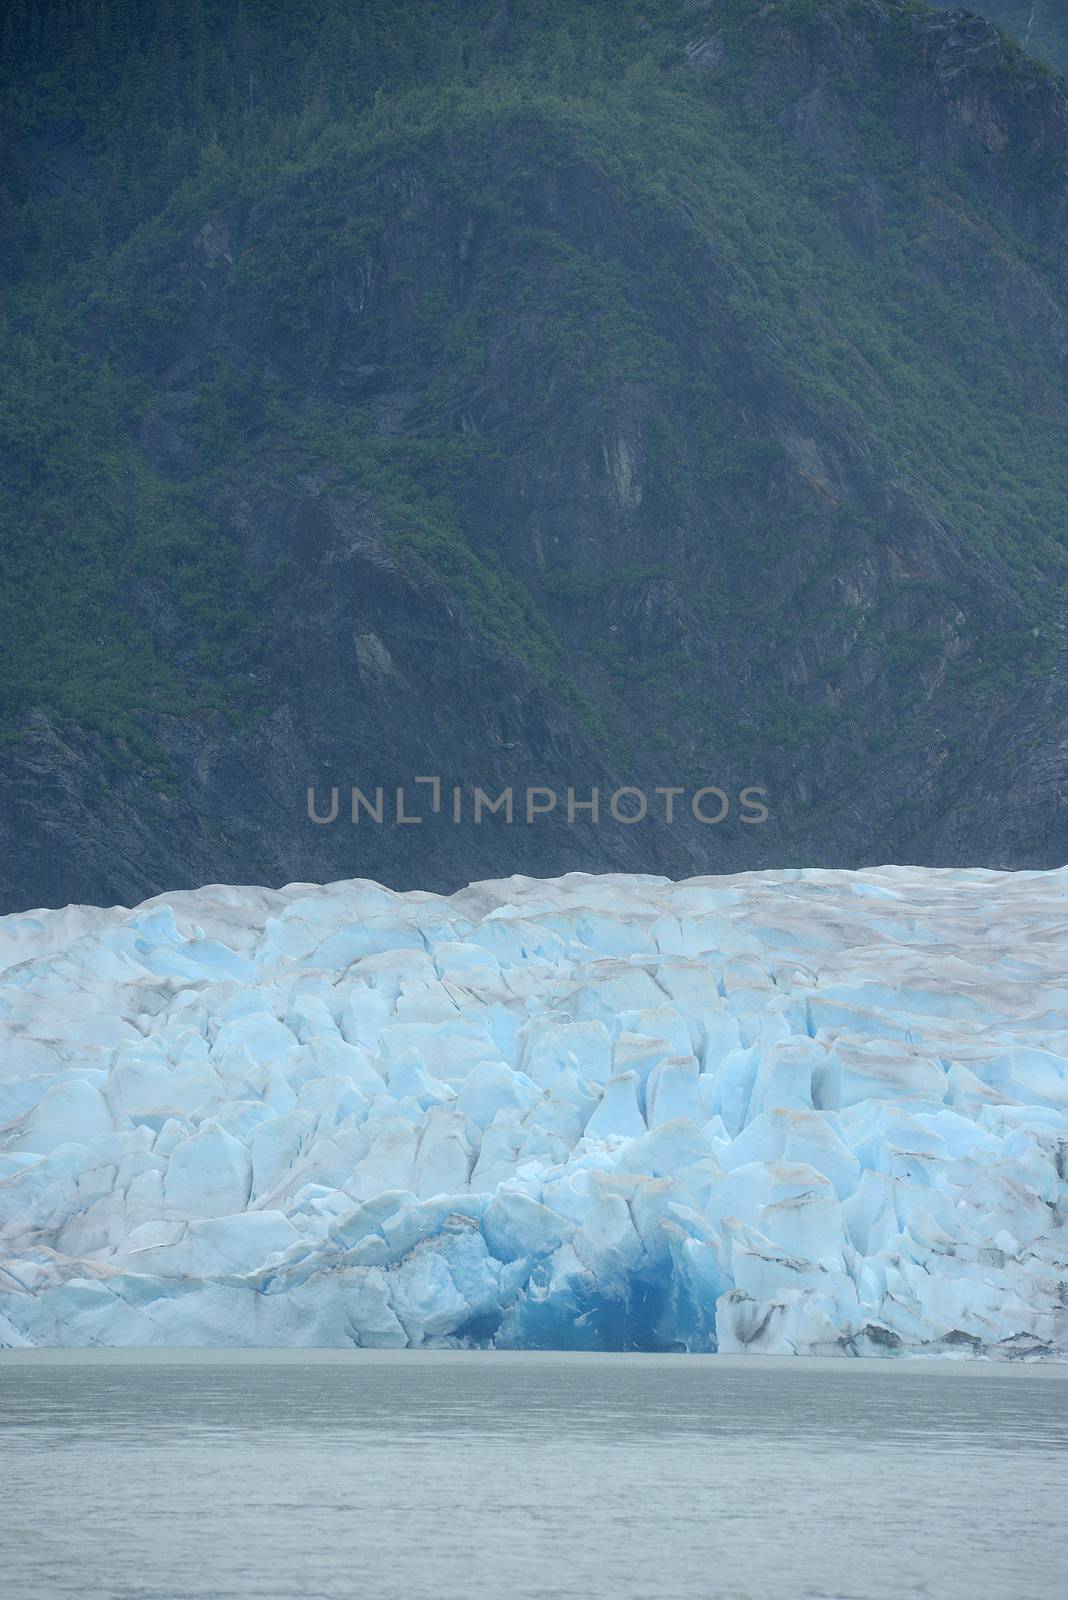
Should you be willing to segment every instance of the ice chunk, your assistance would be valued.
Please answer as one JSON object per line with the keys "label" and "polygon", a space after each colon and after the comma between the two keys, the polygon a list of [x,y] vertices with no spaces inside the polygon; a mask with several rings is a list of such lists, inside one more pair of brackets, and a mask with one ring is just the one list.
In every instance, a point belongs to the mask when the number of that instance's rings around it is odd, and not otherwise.
{"label": "ice chunk", "polygon": [[597,1108],[588,1121],[585,1132],[587,1136],[602,1139],[613,1138],[618,1139],[640,1137],[647,1129],[638,1104],[639,1074],[633,1071],[627,1071],[609,1080]]}
{"label": "ice chunk", "polygon": [[251,1186],[251,1158],[247,1147],[231,1135],[219,1129],[202,1131],[178,1144],[169,1157],[164,1185],[165,1202],[170,1213],[187,1218],[224,1216],[242,1210],[249,1199]]}

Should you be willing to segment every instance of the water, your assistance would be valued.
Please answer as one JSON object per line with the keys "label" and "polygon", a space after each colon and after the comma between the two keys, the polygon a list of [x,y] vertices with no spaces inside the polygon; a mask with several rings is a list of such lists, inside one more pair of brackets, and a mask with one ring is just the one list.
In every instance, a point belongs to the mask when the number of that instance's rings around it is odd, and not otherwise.
{"label": "water", "polygon": [[444,1352],[100,1352],[0,1353],[0,1580],[13,1600],[543,1600],[958,1600],[1062,1600],[1068,1589],[1068,1369],[955,1364]]}

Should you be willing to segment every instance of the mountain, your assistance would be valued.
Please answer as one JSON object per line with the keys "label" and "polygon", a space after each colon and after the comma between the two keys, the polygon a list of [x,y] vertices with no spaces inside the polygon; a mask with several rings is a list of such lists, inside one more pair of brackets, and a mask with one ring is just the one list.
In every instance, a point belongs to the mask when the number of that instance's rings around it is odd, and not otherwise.
{"label": "mountain", "polygon": [[[3,22],[4,254],[0,907],[122,901],[198,883],[375,877],[400,888],[450,889],[473,878],[585,868],[687,873],[801,863],[1049,866],[1066,858],[1068,424],[1068,100],[1060,80],[985,20],[896,0],[379,4],[96,1],[9,7]],[[563,814],[566,787],[686,791],[670,827],[661,800],[635,825]],[[390,824],[392,789],[429,774],[466,791],[459,825],[447,805],[415,827]],[[471,819],[471,787],[552,790],[557,810],[542,820]],[[350,786],[386,789],[383,824],[347,821]],[[731,801],[721,825],[695,821],[688,794],[715,784]],[[747,826],[738,802],[746,787],[767,791],[768,822]],[[305,810],[309,784],[322,808],[339,787],[339,820],[316,826]]]}
{"label": "mountain", "polygon": [[[1068,18],[1061,0],[983,0],[973,8],[1000,27],[1029,53],[1051,64],[1062,73],[1068,70]],[[956,6],[943,4],[941,9],[956,10]]]}

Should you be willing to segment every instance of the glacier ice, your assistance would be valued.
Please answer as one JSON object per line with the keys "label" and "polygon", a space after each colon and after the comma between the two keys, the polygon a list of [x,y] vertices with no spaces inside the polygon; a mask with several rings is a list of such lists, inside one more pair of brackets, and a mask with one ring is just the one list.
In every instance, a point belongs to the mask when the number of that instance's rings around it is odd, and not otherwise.
{"label": "glacier ice", "polygon": [[159,897],[134,910],[77,907],[0,918],[0,1345],[476,1345],[848,1354],[1068,1355],[1068,874],[880,868],[861,872],[793,870],[687,880],[618,875],[485,881],[451,896],[393,892],[366,880],[272,890],[216,886]]}

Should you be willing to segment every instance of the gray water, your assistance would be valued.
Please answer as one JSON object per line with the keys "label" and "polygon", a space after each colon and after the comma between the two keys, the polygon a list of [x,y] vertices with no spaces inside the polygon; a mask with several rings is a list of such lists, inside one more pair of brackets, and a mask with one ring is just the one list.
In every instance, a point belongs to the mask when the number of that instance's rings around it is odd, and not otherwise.
{"label": "gray water", "polygon": [[1068,1370],[967,1364],[481,1353],[181,1352],[0,1352],[0,1588],[14,1600],[478,1600],[896,1600],[1062,1600],[1068,1592]]}

